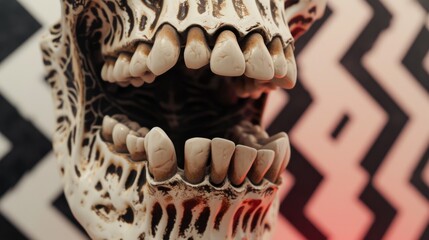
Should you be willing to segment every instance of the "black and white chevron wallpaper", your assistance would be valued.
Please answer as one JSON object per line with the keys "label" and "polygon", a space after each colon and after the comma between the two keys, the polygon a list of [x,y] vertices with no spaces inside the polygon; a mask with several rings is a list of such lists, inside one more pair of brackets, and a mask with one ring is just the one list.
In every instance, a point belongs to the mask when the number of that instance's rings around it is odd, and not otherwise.
{"label": "black and white chevron wallpaper", "polygon": [[[429,239],[429,0],[329,0],[329,7],[325,16],[311,31],[300,39],[297,45],[299,68],[299,83],[295,89],[288,92],[281,90],[272,94],[266,123],[270,132],[288,131],[294,149],[291,163],[284,175],[287,183],[282,193],[281,215],[279,219],[276,239],[394,239],[402,240]],[[64,199],[50,140],[54,127],[53,108],[49,86],[44,82],[39,40],[48,27],[59,19],[59,0],[1,0],[0,8],[0,239],[87,239],[86,235],[73,219]]]}

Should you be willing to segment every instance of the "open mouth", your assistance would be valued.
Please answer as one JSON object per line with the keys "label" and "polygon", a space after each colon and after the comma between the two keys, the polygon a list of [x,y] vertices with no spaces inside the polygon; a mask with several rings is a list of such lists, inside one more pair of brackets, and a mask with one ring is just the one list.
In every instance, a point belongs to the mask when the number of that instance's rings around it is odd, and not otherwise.
{"label": "open mouth", "polygon": [[[276,183],[282,170],[286,167],[290,156],[289,140],[285,132],[270,136],[261,128],[260,122],[268,93],[278,87],[289,88],[294,86],[296,75],[296,67],[291,44],[284,46],[279,37],[274,38],[268,43],[260,33],[252,33],[238,39],[233,31],[224,30],[213,36],[208,36],[197,26],[182,34],[166,23],[158,32],[152,43],[144,42],[137,42],[132,46],[123,47],[112,52],[103,52],[103,48],[96,50],[101,56],[93,57],[93,64],[99,73],[99,92],[108,103],[101,111],[103,115],[97,122],[102,126],[92,126],[100,129],[101,138],[113,153],[124,156],[131,161],[148,161],[149,171],[156,181],[165,181],[179,172],[188,183],[198,184],[208,176],[212,185],[222,185],[227,178],[234,186],[240,186],[247,178],[256,186],[265,180]],[[91,104],[98,104],[96,99]]]}

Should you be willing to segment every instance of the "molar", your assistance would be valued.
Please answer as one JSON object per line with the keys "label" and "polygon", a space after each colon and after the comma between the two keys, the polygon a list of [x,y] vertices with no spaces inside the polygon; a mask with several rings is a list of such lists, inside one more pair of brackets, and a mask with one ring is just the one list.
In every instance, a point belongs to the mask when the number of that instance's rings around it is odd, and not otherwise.
{"label": "molar", "polygon": [[130,130],[127,126],[121,123],[118,123],[114,126],[112,135],[114,146],[116,151],[121,153],[125,153],[127,152],[126,141],[127,135],[129,134]]}

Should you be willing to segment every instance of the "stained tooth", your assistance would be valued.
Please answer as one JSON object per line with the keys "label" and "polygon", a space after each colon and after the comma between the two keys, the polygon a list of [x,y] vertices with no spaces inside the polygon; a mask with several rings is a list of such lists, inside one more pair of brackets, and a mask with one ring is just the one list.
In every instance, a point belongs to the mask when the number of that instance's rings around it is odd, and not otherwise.
{"label": "stained tooth", "polygon": [[233,154],[235,150],[235,146],[234,142],[225,139],[219,138],[214,138],[211,143],[211,153],[210,176],[210,180],[213,184],[217,185],[221,184],[224,180],[227,174],[231,159]]}
{"label": "stained tooth", "polygon": [[252,183],[257,185],[260,184],[264,177],[264,176],[269,169],[273,162],[275,156],[275,152],[271,150],[265,149],[260,149],[262,150],[258,150],[256,159],[252,166],[250,171],[249,172],[248,177],[251,181]]}
{"label": "stained tooth", "polygon": [[174,66],[177,62],[179,57],[180,51],[180,42],[179,37],[175,29],[169,25],[164,25],[161,29],[156,36],[154,44],[152,49],[148,56],[147,63],[148,68],[156,75],[158,76],[166,72]]}
{"label": "stained tooth", "polygon": [[190,69],[198,69],[208,64],[210,60],[210,55],[211,53],[203,32],[200,28],[194,26],[188,33],[186,46],[184,52],[184,57],[185,65]]}
{"label": "stained tooth", "polygon": [[121,123],[117,123],[113,129],[113,141],[115,148],[116,151],[119,152],[123,153],[127,152],[126,141],[127,136],[130,131],[130,129],[125,125]]}
{"label": "stained tooth", "polygon": [[120,82],[124,82],[128,80],[131,76],[130,71],[130,57],[129,55],[125,53],[121,53],[116,61],[115,66],[114,64],[113,74],[116,81]]}
{"label": "stained tooth", "polygon": [[105,116],[103,119],[102,128],[102,132],[101,130],[102,137],[105,141],[112,142],[113,142],[113,138],[112,136],[114,127],[118,122],[118,121],[108,116]]}
{"label": "stained tooth", "polygon": [[149,131],[149,130],[150,129],[143,127],[137,130],[138,135],[139,134],[143,137],[145,137]]}
{"label": "stained tooth", "polygon": [[161,128],[155,127],[145,136],[144,144],[149,164],[149,170],[152,175],[156,181],[164,181],[172,177],[177,171],[177,165],[175,149],[173,143],[167,135]]}
{"label": "stained tooth", "polygon": [[212,72],[218,75],[225,76],[240,76],[244,74],[246,67],[246,65],[244,57],[236,38],[235,34],[228,30],[224,30],[219,36],[213,49],[210,61],[210,66]]}
{"label": "stained tooth", "polygon": [[230,169],[229,170],[229,178],[230,180],[233,185],[237,186],[241,185],[244,181],[257,155],[257,150],[253,148],[241,145],[237,145],[234,154]]}
{"label": "stained tooth", "polygon": [[148,73],[149,71],[148,67],[147,66],[147,59],[149,54],[151,50],[151,48],[148,44],[142,43],[140,44],[139,44],[136,50],[131,59],[130,66],[130,72],[131,76],[136,77],[140,77]]}
{"label": "stained tooth", "polygon": [[185,143],[185,149],[184,153],[185,157],[185,170],[184,168],[185,174],[185,179],[189,182],[193,184],[199,183],[204,179],[205,173],[205,168],[207,164],[210,152],[211,140],[203,138],[194,138],[188,139]]}
{"label": "stained tooth", "polygon": [[261,80],[271,80],[274,76],[274,68],[272,58],[264,42],[263,37],[259,33],[255,33],[250,36],[246,43],[244,47],[244,52],[243,52],[246,63],[246,69],[244,74],[250,78]]}
{"label": "stained tooth", "polygon": [[270,46],[270,51],[269,49],[274,65],[274,74],[275,78],[284,78],[287,73],[287,63],[286,58],[284,54],[283,47],[280,38],[275,38],[272,42]]}
{"label": "stained tooth", "polygon": [[293,51],[293,47],[294,46],[290,45],[286,48],[285,52],[285,56],[287,61],[287,71],[286,75],[282,78],[274,78],[273,81],[275,84],[283,88],[290,89],[294,87],[296,83],[297,77],[297,69],[295,57]]}
{"label": "stained tooth", "polygon": [[132,134],[128,134],[126,140],[126,144],[129,154],[130,152],[131,158],[135,161],[142,161],[145,157],[144,138],[136,136]]}
{"label": "stained tooth", "polygon": [[262,147],[262,149],[269,149],[274,151],[275,152],[275,156],[272,165],[266,174],[265,178],[272,182],[276,182],[277,179],[282,169],[281,168],[286,157],[289,146],[289,141],[287,137],[282,137]]}

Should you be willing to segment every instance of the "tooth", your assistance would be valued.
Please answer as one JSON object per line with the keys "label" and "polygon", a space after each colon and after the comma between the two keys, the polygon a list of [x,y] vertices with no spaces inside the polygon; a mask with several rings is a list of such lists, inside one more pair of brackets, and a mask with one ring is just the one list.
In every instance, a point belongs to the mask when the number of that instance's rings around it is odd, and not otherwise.
{"label": "tooth", "polygon": [[116,61],[115,66],[114,64],[113,74],[116,81],[120,82],[124,82],[128,80],[131,76],[130,71],[130,57],[129,55],[125,53],[121,53]]}
{"label": "tooth", "polygon": [[185,178],[189,183],[196,184],[202,182],[204,178],[205,174],[205,169],[207,164],[210,151],[211,140],[203,138],[193,138],[185,141],[185,149],[184,153],[185,157]]}
{"label": "tooth", "polygon": [[115,79],[113,72],[114,74],[114,65],[115,65],[114,63],[109,61],[108,64],[106,71],[106,80],[111,83],[115,82],[116,81],[116,77]]}
{"label": "tooth", "polygon": [[130,84],[134,87],[137,88],[142,86],[143,84],[144,86],[144,80],[140,78],[133,78],[130,80]]}
{"label": "tooth", "polygon": [[257,142],[257,141],[256,137],[252,134],[241,133],[240,139],[239,142],[244,145],[249,146],[253,148],[257,148],[261,147]]}
{"label": "tooth", "polygon": [[291,155],[291,149],[289,146],[286,153],[286,156],[281,165],[280,170],[275,181],[278,181],[278,179],[281,175],[281,173],[285,170],[289,163]]}
{"label": "tooth", "polygon": [[139,134],[143,137],[145,137],[149,131],[149,130],[150,129],[143,127],[137,130],[138,135]]}
{"label": "tooth", "polygon": [[281,170],[281,168],[286,157],[289,146],[289,141],[287,137],[282,137],[273,141],[262,147],[262,149],[269,149],[274,151],[275,152],[275,156],[272,165],[266,174],[265,178],[272,182],[276,182],[277,179]]}
{"label": "tooth", "polygon": [[251,181],[252,183],[256,185],[260,184],[264,177],[264,176],[269,169],[273,162],[275,156],[275,152],[271,150],[265,149],[261,149],[259,150],[258,150],[256,159],[252,166],[250,171],[249,172],[248,177]]}
{"label": "tooth", "polygon": [[205,38],[203,31],[197,27],[193,27],[188,33],[186,46],[184,52],[184,59],[186,67],[190,69],[198,69],[208,64],[210,60],[210,50]]}
{"label": "tooth", "polygon": [[113,138],[113,142],[115,147],[115,150],[118,152],[123,153],[127,152],[126,141],[127,136],[130,131],[130,129],[125,125],[121,123],[117,123],[113,129],[113,135],[112,133]]}
{"label": "tooth", "polygon": [[147,61],[147,65],[151,72],[158,76],[166,72],[174,66],[177,62],[179,57],[180,51],[180,42],[179,37],[174,28],[169,25],[164,25],[161,29],[156,36],[154,44],[152,49],[148,57]]}
{"label": "tooth", "polygon": [[288,46],[285,51],[285,55],[287,62],[287,71],[286,75],[282,78],[273,78],[273,82],[280,87],[284,88],[289,89],[293,88],[295,86],[297,78],[297,69],[295,57],[293,52],[293,48],[291,44]]}
{"label": "tooth", "polygon": [[144,144],[148,160],[150,173],[151,173],[156,181],[164,181],[170,178],[176,174],[177,170],[177,165],[175,149],[173,143],[167,135],[161,128],[155,127],[145,136]]}
{"label": "tooth", "polygon": [[211,153],[210,176],[210,180],[213,184],[218,185],[222,183],[226,177],[232,156],[235,150],[235,143],[226,139],[218,138],[214,138],[211,143]]}
{"label": "tooth", "polygon": [[103,64],[103,66],[101,72],[101,76],[102,80],[107,81],[109,80],[107,80],[108,78],[108,69],[109,65],[107,61]]}
{"label": "tooth", "polygon": [[245,75],[250,78],[261,80],[271,80],[274,76],[274,68],[272,58],[264,42],[263,38],[260,34],[256,33],[250,36],[246,43],[244,47],[244,52],[243,52],[246,63]]}
{"label": "tooth", "polygon": [[140,77],[147,73],[149,70],[147,66],[147,59],[149,54],[151,50],[151,48],[148,44],[142,43],[140,44],[139,44],[136,50],[131,59],[130,66],[130,72],[131,76],[136,77]]}
{"label": "tooth", "polygon": [[122,114],[116,114],[111,117],[119,122],[124,123],[128,121],[130,121],[126,115]]}
{"label": "tooth", "polygon": [[278,139],[283,138],[288,138],[288,135],[284,132],[280,132],[270,137],[264,138],[259,139],[259,142],[261,145],[265,145]]}
{"label": "tooth", "polygon": [[246,67],[246,65],[244,57],[236,38],[235,34],[228,30],[224,30],[219,36],[213,49],[210,61],[210,66],[212,72],[218,75],[225,76],[240,76],[244,74]]}
{"label": "tooth", "polygon": [[121,87],[123,87],[124,88],[129,86],[130,84],[130,82],[118,82],[117,84]]}
{"label": "tooth", "polygon": [[286,58],[284,54],[283,47],[280,38],[275,38],[272,42],[270,46],[270,51],[269,49],[274,65],[274,74],[275,78],[284,78],[287,73],[287,63]]}
{"label": "tooth", "polygon": [[257,150],[253,148],[242,145],[237,145],[234,154],[230,169],[229,170],[229,178],[230,180],[233,185],[237,186],[241,185],[244,181],[257,155]]}
{"label": "tooth", "polygon": [[145,156],[144,139],[144,138],[136,136],[132,134],[128,134],[126,140],[126,144],[129,154],[130,152],[131,158],[135,161],[141,161],[143,160]]}
{"label": "tooth", "polygon": [[112,118],[108,116],[105,116],[103,119],[102,128],[102,132],[101,130],[102,138],[105,140],[103,141],[113,142],[112,133],[113,135],[113,130],[115,126],[118,122],[117,120]]}

